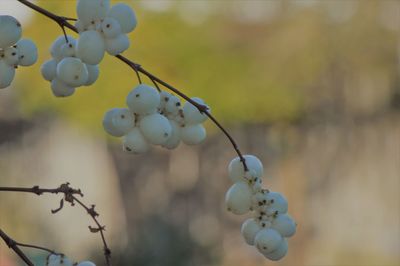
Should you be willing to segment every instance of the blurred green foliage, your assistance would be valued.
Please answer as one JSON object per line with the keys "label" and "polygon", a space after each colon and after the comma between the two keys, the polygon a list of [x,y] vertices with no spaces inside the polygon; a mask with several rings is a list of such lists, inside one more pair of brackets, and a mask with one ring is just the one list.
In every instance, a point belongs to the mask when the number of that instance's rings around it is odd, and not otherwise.
{"label": "blurred green foliage", "polygon": [[[337,25],[329,21],[324,13],[316,9],[307,9],[297,12],[288,12],[272,21],[246,24],[236,20],[222,12],[210,16],[201,24],[186,23],[173,8],[165,12],[152,12],[142,9],[138,2],[126,2],[135,9],[138,17],[138,28],[130,34],[131,48],[123,54],[145,68],[189,95],[204,98],[218,118],[227,123],[292,121],[300,118],[315,107],[336,97],[340,84],[325,86],[324,82],[335,69],[343,69],[349,76],[366,75],[371,71],[393,75],[396,68],[396,36],[392,32],[383,30],[375,21],[377,16],[376,1],[365,1],[349,21]],[[103,114],[110,108],[125,106],[125,96],[137,83],[134,72],[121,62],[107,54],[100,67],[100,78],[93,86],[79,88],[74,96],[66,98],[56,98],[52,95],[49,83],[40,76],[40,65],[51,57],[47,51],[54,39],[62,33],[58,25],[43,16],[36,14],[32,23],[24,26],[24,36],[34,39],[38,44],[40,56],[37,64],[33,67],[18,71],[18,96],[24,115],[31,116],[44,112],[55,113],[81,125],[100,132]],[[38,4],[60,15],[75,17],[75,1],[38,1]],[[222,1],[217,1],[219,5],[230,5]]]}

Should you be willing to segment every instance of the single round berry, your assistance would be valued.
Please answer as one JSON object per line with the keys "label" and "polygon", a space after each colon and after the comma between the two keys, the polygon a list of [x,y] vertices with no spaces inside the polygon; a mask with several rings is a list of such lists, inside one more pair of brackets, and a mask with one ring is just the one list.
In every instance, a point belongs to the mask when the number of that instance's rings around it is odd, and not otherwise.
{"label": "single round berry", "polygon": [[287,212],[288,208],[288,204],[286,199],[281,193],[275,192],[270,192],[266,194],[267,201],[269,201],[270,202],[269,207],[275,209],[279,214],[283,214]]}
{"label": "single round berry", "polygon": [[113,117],[112,118],[112,124],[114,127],[118,132],[122,132],[123,135],[127,134],[135,125],[135,120],[133,115],[131,112],[128,108],[121,108],[116,112],[115,112]]}
{"label": "single round berry", "polygon": [[110,8],[110,0],[78,0],[77,5],[77,12],[78,18],[82,23],[85,27],[86,27],[93,23],[93,21],[103,19],[107,16],[106,15]]}
{"label": "single round berry", "polygon": [[157,90],[152,87],[145,84],[140,84],[128,94],[126,101],[128,106],[134,113],[139,114],[144,114],[142,115],[148,114],[155,113],[160,102],[160,96]]}
{"label": "single round berry", "polygon": [[[185,123],[190,124],[196,124],[203,123],[207,118],[207,116],[199,111],[196,106],[192,105],[190,102],[186,102],[183,107],[183,111],[185,122]],[[203,100],[195,97],[190,99],[194,101],[195,102],[204,105],[205,105]]]}
{"label": "single round berry", "polygon": [[44,79],[48,81],[52,81],[56,76],[57,64],[56,60],[52,59],[45,62],[41,67],[41,72]]}
{"label": "single round berry", "polygon": [[181,103],[179,98],[173,95],[171,95],[165,105],[165,110],[168,115],[170,115],[174,116],[178,115],[179,111],[181,108]]}
{"label": "single round berry", "polygon": [[5,88],[9,86],[13,80],[13,79],[15,75],[15,68],[12,66],[8,65],[5,61],[6,60],[0,60],[0,88]]}
{"label": "single round berry", "polygon": [[64,255],[60,255],[52,254],[50,255],[49,255],[47,259],[46,266],[72,266],[73,264],[73,262]]}
{"label": "single round berry", "polygon": [[87,86],[89,86],[93,84],[98,79],[99,75],[99,69],[98,65],[92,65],[86,64],[86,67],[88,71],[88,79],[84,85]]}
{"label": "single round berry", "polygon": [[75,93],[75,88],[66,84],[57,78],[54,78],[51,82],[51,88],[54,96],[59,97],[65,97],[70,96]]}
{"label": "single round berry", "polygon": [[37,48],[34,42],[28,39],[20,39],[16,44],[16,48],[18,51],[19,58],[18,65],[25,66],[30,66],[34,64],[37,61],[38,57]]}
{"label": "single round berry", "polygon": [[13,45],[21,38],[22,30],[21,25],[18,21],[18,20],[11,16],[5,15],[1,15],[0,18],[0,47],[1,49],[5,49]]}
{"label": "single round berry", "polygon": [[143,135],[138,127],[135,127],[125,135],[123,139],[123,150],[129,153],[138,154],[144,153],[150,149],[150,146]]}
{"label": "single round berry", "polygon": [[122,3],[119,3],[112,6],[108,14],[108,17],[112,17],[118,21],[121,27],[122,32],[124,33],[128,33],[132,31],[133,31],[137,24],[137,21],[136,16],[134,12],[131,7],[127,5]]}
{"label": "single round berry", "polygon": [[129,48],[130,42],[128,37],[124,34],[119,34],[119,35],[113,38],[106,38],[105,41],[105,48],[107,52],[111,55],[115,55],[113,56],[120,54]]}
{"label": "single round berry", "polygon": [[227,209],[233,213],[239,215],[247,213],[250,210],[252,201],[252,191],[248,185],[246,183],[242,182],[238,182],[238,183],[233,184],[227,192],[225,196],[225,202],[227,206]]}
{"label": "single round berry", "polygon": [[[242,181],[244,178],[246,173],[245,172],[244,167],[242,162],[241,162],[239,157],[235,157],[230,163],[228,167],[229,174],[229,178],[230,178],[232,182]],[[245,155],[242,157],[244,157],[246,164],[249,170],[253,170],[256,176],[260,178],[262,178],[263,174],[263,166],[260,160],[256,157],[252,155]]]}
{"label": "single round berry", "polygon": [[66,84],[73,87],[76,87],[84,85],[87,82],[88,78],[88,71],[85,64],[78,58],[68,57],[66,57],[59,62],[57,66],[57,77]]}
{"label": "single round berry", "polygon": [[276,250],[270,253],[263,254],[265,257],[273,261],[277,261],[281,259],[287,254],[288,248],[288,244],[286,239],[283,239],[283,240]]}
{"label": "single round berry", "polygon": [[113,108],[105,113],[103,120],[103,127],[106,132],[111,135],[116,137],[120,137],[124,135],[127,132],[124,132],[119,128],[116,127],[114,123],[115,117],[121,116],[124,113],[123,108]]}
{"label": "single round berry", "polygon": [[120,24],[119,23],[117,20],[111,17],[106,17],[101,24],[101,29],[103,33],[106,38],[115,38],[122,33]]}
{"label": "single round berry", "polygon": [[[61,35],[54,41],[51,47],[50,52],[52,56],[57,62],[61,61],[64,57],[61,50],[63,45],[67,43],[75,43],[76,42],[74,38],[70,36],[65,37],[64,35]],[[66,41],[68,40],[68,42]],[[67,37],[67,40],[66,39]]]}
{"label": "single round berry", "polygon": [[181,140],[180,133],[180,127],[177,122],[173,120],[169,120],[169,122],[171,126],[172,132],[171,130],[171,135],[168,139],[162,146],[168,149],[174,149],[179,146]]}
{"label": "single round berry", "polygon": [[282,215],[278,215],[272,222],[272,228],[276,230],[284,237],[290,237],[294,235],[296,231],[296,224],[295,222],[289,215],[285,214],[280,214]]}
{"label": "single round berry", "polygon": [[105,50],[105,46],[104,39],[98,31],[92,30],[82,32],[80,35],[80,38],[78,39],[76,53],[79,58],[86,64],[96,65],[100,63],[104,56]]}
{"label": "single round berry", "polygon": [[2,58],[0,58],[1,61],[1,59],[4,60],[9,66],[13,67],[18,64],[19,59],[19,55],[18,51],[14,46],[13,48],[12,46],[5,49],[4,50],[2,54]]}
{"label": "single round berry", "polygon": [[146,139],[152,144],[157,145],[161,145],[167,142],[171,135],[172,129],[170,124],[167,118],[157,113],[143,117],[139,123],[140,129]]}
{"label": "single round berry", "polygon": [[247,244],[252,245],[254,245],[255,236],[262,228],[258,222],[254,219],[250,218],[251,219],[248,219],[243,223],[241,228],[241,232]]}
{"label": "single round berry", "polygon": [[188,145],[195,145],[199,144],[205,140],[206,136],[206,131],[204,127],[200,124],[195,124],[197,125],[184,125],[186,126],[180,128],[180,132],[181,138],[184,143]]}
{"label": "single round berry", "polygon": [[256,234],[255,240],[254,242],[258,250],[264,255],[270,253],[274,251],[279,247],[283,240],[282,236],[275,230],[274,229],[266,228],[267,229],[263,229]]}

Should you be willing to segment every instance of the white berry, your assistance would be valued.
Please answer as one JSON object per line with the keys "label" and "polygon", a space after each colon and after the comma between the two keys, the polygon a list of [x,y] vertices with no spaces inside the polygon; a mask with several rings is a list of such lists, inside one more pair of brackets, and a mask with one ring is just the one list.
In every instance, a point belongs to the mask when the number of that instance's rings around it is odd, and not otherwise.
{"label": "white berry", "polygon": [[60,49],[62,58],[63,57],[75,57],[76,55],[76,40],[70,40],[69,43],[65,43],[61,45],[61,49]]}
{"label": "white berry", "polygon": [[206,131],[204,127],[200,124],[195,124],[197,125],[186,125],[182,127],[181,126],[180,132],[181,130],[181,138],[184,143],[188,145],[196,145],[201,143],[201,142],[205,140],[206,136]]}
{"label": "white berry", "polygon": [[128,94],[126,101],[127,105],[134,113],[141,114],[150,114],[156,112],[158,106],[160,102],[160,96],[157,90],[150,86],[144,84],[140,84]]}
{"label": "white berry", "polygon": [[74,87],[82,86],[83,85],[87,82],[88,78],[88,71],[85,64],[78,58],[68,57],[66,57],[59,62],[57,66],[57,77],[62,81],[68,85]]}
{"label": "white berry", "polygon": [[168,139],[162,146],[168,149],[174,149],[179,146],[180,140],[181,142],[180,131],[180,127],[177,122],[173,120],[169,120],[171,126],[172,132],[171,130],[171,135]]}
{"label": "white berry", "polygon": [[252,245],[254,245],[255,236],[262,228],[258,222],[254,219],[250,218],[251,219],[248,219],[243,223],[241,228],[241,232],[247,244]]}
{"label": "white berry", "polygon": [[86,27],[92,24],[96,21],[104,18],[109,10],[110,6],[110,0],[78,0],[77,5],[77,12],[78,18],[82,23]]}
{"label": "white berry", "polygon": [[160,100],[159,109],[161,110],[165,109],[166,105],[168,102],[170,98],[171,96],[172,98],[172,94],[168,93],[170,92],[165,91],[161,91],[160,94]]}
{"label": "white berry", "polygon": [[51,254],[47,259],[47,261],[46,265],[49,266],[71,266],[73,265],[72,261],[67,258],[66,256],[62,255]]}
{"label": "white berry", "polygon": [[[66,38],[64,35],[61,35],[54,41],[51,47],[50,52],[53,58],[58,62],[64,58],[64,57],[61,50],[63,45],[67,43]],[[75,39],[72,37],[67,35],[68,43],[71,42],[75,43]]]}
{"label": "white berry", "polygon": [[282,215],[278,215],[272,222],[272,228],[276,230],[284,237],[290,237],[294,235],[296,231],[296,224],[295,222],[289,215],[285,214],[280,214]]}
{"label": "white berry", "polygon": [[175,116],[177,115],[179,111],[181,106],[180,99],[177,97],[173,95],[171,95],[165,105],[165,111],[170,115]]}
{"label": "white berry", "polygon": [[257,233],[256,237],[255,238],[255,244],[258,250],[264,255],[270,253],[274,251],[279,247],[283,240],[282,236],[275,230],[274,229],[266,228],[268,229],[263,229]]}
{"label": "white berry", "polygon": [[84,85],[87,86],[91,85],[98,79],[99,73],[99,69],[98,65],[92,65],[86,64],[86,67],[88,71],[88,79]]}
{"label": "white berry", "polygon": [[83,62],[87,64],[96,65],[100,63],[104,56],[105,50],[105,45],[104,40],[99,32],[94,30],[85,31],[81,33],[77,43],[77,55]]}
{"label": "white berry", "polygon": [[21,25],[14,17],[6,15],[1,15],[0,18],[0,49],[4,49],[15,44],[21,37],[22,31]]}
{"label": "white berry", "polygon": [[[193,105],[189,102],[186,102],[183,107],[183,112],[186,124],[198,124],[204,122],[207,118],[207,117],[204,113],[200,113],[200,111]],[[190,99],[194,101],[195,102],[204,105],[204,101],[202,99],[194,97]]]}
{"label": "white berry", "polygon": [[124,135],[126,132],[121,131],[121,129],[120,129],[115,126],[114,121],[116,120],[115,117],[120,116],[124,109],[122,108],[113,108],[105,113],[103,120],[103,127],[107,133],[111,135],[116,137],[120,137]]}
{"label": "white berry", "polygon": [[119,23],[117,20],[111,17],[106,17],[101,24],[101,29],[103,33],[106,38],[114,38],[121,34],[122,33],[120,24]]}
{"label": "white berry", "polygon": [[[229,178],[230,178],[232,182],[242,181],[245,176],[245,174],[244,167],[239,157],[235,157],[230,163],[228,167],[229,174]],[[249,170],[253,170],[256,176],[260,178],[263,176],[263,166],[260,160],[256,157],[252,155],[246,155],[242,156],[244,157],[246,164]]]}
{"label": "white berry", "polygon": [[17,65],[19,58],[18,50],[14,47],[13,48],[12,46],[5,49],[4,50],[2,54],[3,59],[8,65],[13,67],[16,65]]}
{"label": "white berry", "polygon": [[65,97],[70,96],[75,93],[75,88],[66,84],[57,78],[54,78],[51,82],[51,88],[54,95],[54,96],[59,97]]}
{"label": "white berry", "polygon": [[124,136],[123,141],[123,147],[124,151],[131,153],[138,154],[143,153],[149,150],[150,146],[143,135],[138,127],[134,127],[128,134]]}
{"label": "white berry", "polygon": [[265,257],[273,261],[277,261],[281,259],[287,254],[288,248],[288,244],[286,239],[283,239],[283,240],[279,246],[278,245],[277,249],[270,253],[263,254]]}
{"label": "white berry", "polygon": [[115,55],[113,56],[120,54],[129,48],[130,42],[128,37],[124,34],[120,34],[113,38],[106,38],[105,41],[105,48],[107,52],[111,55]]}
{"label": "white berry", "polygon": [[123,33],[128,33],[132,31],[133,31],[137,24],[137,20],[134,12],[131,7],[127,5],[122,3],[118,3],[113,6],[112,7],[108,14],[108,17],[111,17],[117,20],[121,26],[121,29]]}
{"label": "white berry", "polygon": [[14,78],[15,74],[15,68],[12,66],[8,65],[5,61],[6,60],[0,60],[0,89],[3,88],[5,88],[9,86]]}
{"label": "white berry", "polygon": [[32,65],[36,62],[38,57],[37,48],[33,41],[32,41],[28,39],[21,39],[16,43],[16,47],[18,51],[19,58],[18,65],[24,66],[28,66]]}
{"label": "white berry", "polygon": [[142,118],[139,123],[141,131],[146,139],[151,143],[155,145],[160,145],[164,144],[168,140],[171,135],[172,129],[170,124],[167,118],[157,113],[150,115],[148,115]]}
{"label": "white berry", "polygon": [[274,209],[279,212],[277,213],[283,214],[287,212],[288,208],[288,204],[286,199],[281,193],[275,192],[270,192],[266,194],[267,201],[271,202],[270,203],[269,207]]}
{"label": "white berry", "polygon": [[44,79],[48,81],[52,81],[56,76],[57,63],[56,60],[52,59],[45,62],[41,67],[41,72]]}
{"label": "white berry", "polygon": [[252,201],[252,191],[248,185],[246,183],[242,182],[238,182],[231,186],[229,190],[227,192],[225,198],[225,202],[227,206],[228,210],[235,214],[239,215],[247,213],[250,210]]}

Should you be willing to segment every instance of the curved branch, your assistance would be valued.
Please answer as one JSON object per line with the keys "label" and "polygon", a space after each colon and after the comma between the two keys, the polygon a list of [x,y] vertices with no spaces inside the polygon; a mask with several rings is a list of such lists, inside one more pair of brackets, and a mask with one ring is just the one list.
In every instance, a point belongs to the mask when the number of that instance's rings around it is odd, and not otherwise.
{"label": "curved branch", "polygon": [[[194,101],[189,97],[171,85],[144,69],[141,65],[136,63],[121,55],[114,56],[129,66],[135,71],[141,84],[141,80],[138,72],[142,73],[150,79],[153,83],[157,82],[175,93],[196,107],[201,113],[205,113],[213,122],[219,128],[220,128],[227,137],[233,146],[241,161],[243,165],[245,171],[249,171],[245,160],[238,146],[230,134],[226,130],[208,111],[208,106],[200,104]],[[26,0],[16,0],[36,11],[53,20],[63,28],[65,27],[77,33],[79,31],[72,25],[67,21],[72,19],[59,16],[49,11]]]}

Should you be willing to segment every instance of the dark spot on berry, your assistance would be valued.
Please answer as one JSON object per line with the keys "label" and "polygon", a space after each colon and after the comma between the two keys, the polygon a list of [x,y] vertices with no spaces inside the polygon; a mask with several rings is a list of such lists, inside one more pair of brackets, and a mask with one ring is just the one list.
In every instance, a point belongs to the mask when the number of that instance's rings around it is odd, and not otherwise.
{"label": "dark spot on berry", "polygon": [[263,200],[263,204],[266,204],[266,200]]}
{"label": "dark spot on berry", "polygon": [[79,76],[77,75],[75,75],[74,78],[76,80],[78,80]]}
{"label": "dark spot on berry", "polygon": [[71,48],[73,47],[72,44],[67,45]]}
{"label": "dark spot on berry", "polygon": [[131,151],[132,151],[129,147],[125,147],[126,150],[130,152]]}
{"label": "dark spot on berry", "polygon": [[265,227],[267,225],[264,223],[262,223],[262,227]]}
{"label": "dark spot on berry", "polygon": [[1,57],[4,58],[4,54],[1,54]]}
{"label": "dark spot on berry", "polygon": [[14,52],[10,55],[15,56],[17,54]]}
{"label": "dark spot on berry", "polygon": [[95,21],[91,21],[91,24],[94,25],[95,23]]}
{"label": "dark spot on berry", "polygon": [[107,24],[106,27],[109,28],[110,28],[110,24]]}
{"label": "dark spot on berry", "polygon": [[164,137],[168,137],[169,135],[169,134],[165,132],[164,135]]}
{"label": "dark spot on berry", "polygon": [[181,104],[182,103],[178,102],[177,101],[176,106],[180,106]]}
{"label": "dark spot on berry", "polygon": [[272,199],[270,200],[271,204],[274,203],[274,199]]}
{"label": "dark spot on berry", "polygon": [[137,94],[134,96],[138,98],[140,95],[141,94]]}
{"label": "dark spot on berry", "polygon": [[121,117],[123,120],[125,117],[125,115],[122,114]]}
{"label": "dark spot on berry", "polygon": [[264,204],[262,202],[258,202],[258,205],[261,206]]}
{"label": "dark spot on berry", "polygon": [[262,216],[259,216],[258,219],[261,220],[262,220]]}
{"label": "dark spot on berry", "polygon": [[20,27],[21,27],[21,25],[18,21],[17,23],[17,26]]}
{"label": "dark spot on berry", "polygon": [[266,250],[268,248],[264,246],[263,245],[263,249]]}
{"label": "dark spot on berry", "polygon": [[24,58],[24,55],[21,55],[20,57],[21,59]]}
{"label": "dark spot on berry", "polygon": [[165,97],[164,99],[167,103],[169,101],[169,97]]}

